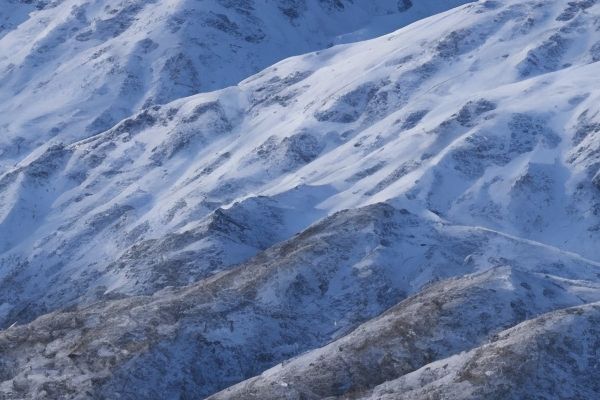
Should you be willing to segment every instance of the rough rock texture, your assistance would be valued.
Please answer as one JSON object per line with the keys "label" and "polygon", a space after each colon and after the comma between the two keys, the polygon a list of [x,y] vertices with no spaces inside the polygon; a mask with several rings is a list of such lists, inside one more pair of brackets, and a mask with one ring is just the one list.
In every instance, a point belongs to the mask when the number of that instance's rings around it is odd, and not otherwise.
{"label": "rough rock texture", "polygon": [[[319,395],[333,395],[371,386],[416,369],[421,365],[480,344],[493,333],[543,312],[598,299],[600,266],[550,248],[485,231],[429,222],[402,209],[398,210],[384,203],[354,210],[340,212],[256,256],[247,263],[183,289],[166,289],[149,296],[107,301],[42,316],[29,324],[12,327],[0,333],[3,381],[0,390],[7,398],[140,398],[205,396],[256,374],[291,357],[341,337],[327,347],[287,364],[293,372],[298,363],[307,370],[299,379],[311,380],[311,364],[328,368],[332,385],[319,389],[320,382],[306,382]],[[431,281],[490,268],[490,262],[500,265],[488,271],[430,286],[391,309],[386,314],[350,333],[354,325],[373,318]],[[384,375],[361,376],[361,363],[349,370],[345,361],[352,363],[355,357],[370,366],[380,365]],[[399,262],[406,251],[412,251],[412,259]],[[259,394],[278,398],[280,391]],[[335,355],[346,348],[343,361]],[[287,390],[295,387],[291,378]]]}
{"label": "rough rock texture", "polygon": [[433,363],[399,379],[379,386],[372,393],[360,398],[369,399],[417,399],[430,398],[463,399],[495,398],[512,399],[533,397],[542,398],[576,398],[591,399],[597,397],[600,392],[598,381],[597,349],[600,342],[600,303],[592,304],[556,311],[523,323],[511,329],[498,333],[489,343],[463,354]]}
{"label": "rough rock texture", "polygon": [[[504,329],[546,312],[591,300],[600,294],[597,287],[593,295],[584,300],[577,295],[579,283],[562,281],[506,267],[496,267],[481,273],[445,281],[428,287],[343,337],[322,348],[309,352],[265,372],[259,376],[234,386],[210,398],[215,399],[272,399],[289,398],[318,399],[339,396],[343,398],[354,393],[360,393],[377,385],[411,373],[434,362],[498,339]],[[404,392],[399,389],[392,392],[397,396]],[[387,385],[376,393],[386,393]]]}
{"label": "rough rock texture", "polygon": [[[12,399],[298,398],[550,398],[599,399],[597,305],[600,300],[600,93],[597,89],[600,3],[593,1],[478,1],[422,20],[378,39],[337,46],[282,61],[233,86],[180,98],[204,90],[205,75],[194,75],[200,66],[227,65],[238,74],[216,82],[214,88],[236,83],[260,66],[247,56],[271,40],[286,40],[278,32],[309,32],[314,48],[326,47],[321,39],[349,42],[372,36],[374,24],[436,12],[443,2],[283,1],[90,1],[20,2],[5,0],[0,10],[0,66],[0,117],[5,139],[0,156],[0,372],[0,398]],[[80,76],[68,73],[83,60],[101,62],[119,91],[83,68],[91,86],[81,88]],[[124,71],[142,61],[148,75],[142,81]],[[309,20],[316,16],[333,22],[311,31]],[[228,53],[206,63],[197,56],[219,50]],[[202,25],[203,39],[195,42],[190,20]],[[164,46],[185,41],[188,50]],[[123,109],[105,114],[107,104]],[[40,108],[38,102],[50,103],[57,108]],[[59,58],[67,48],[74,57]],[[305,51],[291,44],[285,51]]]}

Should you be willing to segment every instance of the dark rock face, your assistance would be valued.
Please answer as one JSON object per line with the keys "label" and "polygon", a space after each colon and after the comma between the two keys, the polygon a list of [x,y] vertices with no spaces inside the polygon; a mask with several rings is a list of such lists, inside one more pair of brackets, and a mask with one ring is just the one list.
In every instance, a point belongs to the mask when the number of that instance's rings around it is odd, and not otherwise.
{"label": "dark rock face", "polygon": [[398,0],[398,10],[402,12],[407,10],[413,6],[412,0]]}
{"label": "dark rock face", "polygon": [[315,114],[315,118],[321,122],[326,121],[342,123],[349,123],[357,121],[365,110],[370,101],[373,99],[379,88],[375,83],[367,83],[345,94],[330,107],[329,109],[321,111]]}

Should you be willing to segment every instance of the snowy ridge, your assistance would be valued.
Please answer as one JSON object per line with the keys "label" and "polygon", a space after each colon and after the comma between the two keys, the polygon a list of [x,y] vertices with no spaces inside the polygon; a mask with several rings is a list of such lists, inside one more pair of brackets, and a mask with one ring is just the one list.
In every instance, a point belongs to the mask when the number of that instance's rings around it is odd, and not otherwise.
{"label": "snowy ridge", "polygon": [[159,1],[135,0],[107,1],[56,0],[50,1],[1,0],[0,6],[0,123],[3,133],[0,143],[0,173],[38,147],[72,142],[106,130],[133,113],[155,104],[163,104],[181,97],[230,86],[283,58],[327,47],[337,43],[360,40],[390,32],[420,18],[463,4],[468,0],[421,1],[417,2],[328,0],[179,0]]}
{"label": "snowy ridge", "polygon": [[[0,343],[4,343],[2,375],[8,378],[0,387],[7,398],[39,398],[41,393],[51,398],[59,394],[85,392],[87,397],[158,398],[169,396],[204,396],[259,373],[273,365],[336,339],[352,342],[356,336],[374,338],[374,352],[395,349],[394,325],[388,319],[403,323],[408,307],[415,324],[429,328],[433,322],[424,320],[423,315],[432,315],[429,308],[446,304],[451,313],[442,318],[439,331],[432,332],[434,338],[415,336],[424,343],[437,343],[437,337],[445,337],[446,345],[432,344],[431,361],[461,349],[481,343],[493,332],[547,311],[597,300],[600,295],[598,279],[600,269],[567,256],[559,257],[543,248],[507,243],[503,239],[429,224],[417,216],[383,203],[363,208],[339,212],[288,240],[269,249],[241,266],[181,289],[166,289],[146,297],[134,297],[102,302],[40,317],[31,323],[10,328],[0,334]],[[363,335],[364,329],[343,339],[356,324],[375,317],[410,294],[420,290],[435,277],[464,275],[482,268],[489,269],[490,263],[496,263],[498,268],[431,286],[400,304],[372,323],[376,331],[389,322],[391,332]],[[412,371],[419,367],[417,353],[407,352],[412,367],[396,370],[396,374]],[[367,388],[381,381],[382,377],[365,378]],[[256,396],[279,398],[278,390]],[[464,325],[457,323],[456,315],[462,315]],[[475,337],[468,332],[473,329],[480,331]],[[49,369],[54,371],[52,375],[41,377]],[[398,376],[389,371],[388,379]],[[460,338],[470,338],[471,345]]]}
{"label": "snowy ridge", "polygon": [[[391,398],[421,398],[431,395],[426,389],[419,391],[419,395],[406,395],[394,378],[406,375],[406,381],[426,370],[425,365],[442,365],[432,360],[445,360],[447,356],[461,353],[502,337],[504,328],[514,326],[519,322],[556,309],[581,304],[584,300],[572,292],[577,287],[559,285],[553,279],[505,267],[497,267],[484,272],[446,281],[427,288],[417,295],[406,300],[342,338],[267,371],[257,377],[232,387],[210,398],[215,399],[277,399],[286,397],[316,399],[337,397],[344,398],[347,394],[364,392],[380,383],[393,381],[375,389],[373,399],[385,392]],[[416,381],[414,387],[425,386]],[[586,301],[595,301],[593,297],[587,297]]]}
{"label": "snowy ridge", "polygon": [[394,381],[379,386],[372,393],[360,398],[369,399],[419,399],[425,396],[443,396],[449,399],[475,399],[483,397],[493,397],[516,398],[528,396],[532,393],[549,398],[594,398],[600,389],[598,385],[595,348],[599,338],[599,303],[593,303],[588,305],[565,309],[525,322],[496,336],[492,343],[477,348],[465,354],[439,361]]}
{"label": "snowy ridge", "polygon": [[[421,20],[388,35],[286,59],[231,87],[166,102],[152,102],[108,129],[35,148],[0,176],[0,321],[6,329],[0,332],[0,393],[8,399],[67,398],[283,398],[428,398],[447,393],[450,398],[521,398],[535,392],[548,397],[560,389],[565,397],[596,398],[599,374],[592,364],[600,286],[600,116],[598,81],[600,3],[593,1],[487,1],[474,2]],[[363,3],[315,2],[334,21]],[[540,369],[523,361],[519,379],[501,365],[517,363],[532,352],[551,367]],[[366,18],[346,30],[355,34],[372,19]],[[559,378],[570,382],[559,389],[551,383]],[[163,12],[158,2],[147,6]],[[352,39],[337,32],[339,40]]]}
{"label": "snowy ridge", "polygon": [[[564,12],[559,1],[541,9],[536,3],[500,4],[484,2],[427,19],[389,36],[284,61],[235,87],[150,108],[116,125],[113,129],[72,145],[57,145],[30,157],[0,178],[0,232],[4,238],[2,262],[4,310],[9,310],[8,324],[78,301],[79,291],[101,295],[149,293],[163,286],[185,284],[239,262],[302,229],[326,215],[339,210],[384,201],[434,219],[440,218],[454,224],[479,226],[543,243],[598,261],[596,242],[599,230],[597,187],[592,179],[598,169],[593,117],[597,111],[597,95],[587,90],[597,71],[588,46],[565,47],[564,63],[571,66],[537,76],[523,76],[522,69],[550,36],[568,35],[572,43],[582,42],[594,29],[589,7],[569,20],[555,19]],[[262,243],[251,237],[228,239],[209,226],[217,208],[232,208],[232,213],[265,213],[245,225]],[[134,259],[156,250],[163,254],[156,268],[136,268]],[[240,254],[216,249],[229,247],[203,239],[202,230],[220,240],[240,242]],[[508,47],[508,42],[525,45],[506,56],[495,47]],[[457,69],[471,76],[465,80],[447,80]],[[267,233],[261,226],[281,225],[280,232]],[[439,27],[440,33],[430,39],[432,25]]]}

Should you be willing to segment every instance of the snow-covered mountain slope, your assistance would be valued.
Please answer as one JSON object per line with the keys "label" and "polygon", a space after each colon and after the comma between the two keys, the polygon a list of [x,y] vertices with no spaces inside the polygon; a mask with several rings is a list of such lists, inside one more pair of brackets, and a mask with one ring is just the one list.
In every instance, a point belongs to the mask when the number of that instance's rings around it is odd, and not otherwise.
{"label": "snow-covered mountain slope", "polygon": [[[317,399],[338,397],[346,398],[352,394],[363,393],[379,384],[407,375],[406,381],[413,375],[422,374],[426,380],[431,372],[424,366],[439,365],[449,356],[473,349],[503,337],[502,330],[543,313],[597,299],[599,286],[592,290],[585,288],[585,301],[578,292],[580,283],[565,281],[504,267],[497,267],[484,272],[442,282],[427,288],[417,295],[402,302],[379,317],[362,325],[346,336],[323,347],[281,364],[257,377],[234,386],[210,398],[213,399],[273,399],[290,398]],[[375,390],[379,397],[384,393],[391,398],[403,398],[404,389],[392,383],[383,385]],[[549,372],[545,378],[549,381],[559,377]],[[417,398],[421,399],[431,395],[426,389]],[[414,386],[418,387],[422,381],[414,380]],[[488,375],[489,382],[496,378]],[[524,382],[515,382],[515,386],[519,386]],[[529,371],[522,378],[531,376]]]}
{"label": "snow-covered mountain slope", "polygon": [[464,399],[498,398],[509,399],[527,398],[533,395],[539,398],[572,398],[595,399],[600,392],[597,365],[600,336],[600,303],[593,304],[560,310],[523,323],[496,336],[493,342],[472,350],[467,353],[441,360],[392,382],[381,385],[371,394],[357,398],[378,400],[440,398],[455,400]]}
{"label": "snow-covered mountain slope", "polygon": [[390,32],[418,19],[467,2],[467,0],[424,0],[414,1],[366,0],[171,0],[167,1],[129,0],[53,0],[0,0],[0,126],[3,133],[0,139],[0,172],[22,159],[33,149],[61,142],[69,143],[108,129],[119,121],[144,107],[168,102],[181,97],[230,86],[283,58],[324,48],[333,44],[359,40]]}
{"label": "snow-covered mountain slope", "polygon": [[479,227],[542,243],[599,261],[597,242],[600,234],[599,166],[597,68],[595,57],[598,5],[583,4],[577,8],[563,2],[479,2],[417,23],[385,37],[286,60],[233,88],[199,95],[144,110],[107,131],[71,145],[56,145],[33,154],[0,178],[1,293],[4,322],[23,321],[86,297],[148,294],[164,286],[186,284],[240,262],[336,211],[386,200],[432,220]]}
{"label": "snow-covered mountain slope", "polygon": [[[0,176],[0,321],[6,329],[0,333],[0,391],[6,398],[198,398],[242,383],[216,395],[220,398],[260,398],[344,396],[432,396],[444,392],[475,399],[485,389],[492,396],[520,396],[533,388],[519,381],[502,386],[510,377],[502,365],[535,350],[556,369],[545,370],[545,379],[570,379],[557,352],[573,350],[559,342],[539,343],[549,336],[570,339],[583,333],[582,344],[595,343],[597,331],[586,328],[596,306],[564,311],[560,309],[599,301],[600,271],[600,112],[599,99],[600,3],[593,1],[487,1],[476,2],[420,21],[385,36],[287,59],[232,87],[145,108],[107,130],[76,142],[41,146]],[[532,329],[522,348],[509,329],[499,344],[486,344],[495,334],[522,322]],[[482,357],[489,362],[490,386],[481,374],[463,375]],[[520,373],[550,391],[536,371],[525,368]],[[399,335],[396,328],[407,320],[420,335]],[[575,384],[600,376],[590,368]],[[578,332],[577,313],[590,316]],[[580,397],[594,399],[598,391],[594,386]],[[431,394],[416,386],[429,380]],[[587,346],[579,355],[586,358],[593,351]],[[566,323],[544,324],[548,317]],[[444,359],[454,367],[444,370]]]}
{"label": "snow-covered mountain slope", "polygon": [[[600,297],[599,266],[533,243],[519,242],[484,231],[445,226],[430,228],[421,218],[383,203],[333,215],[290,240],[271,248],[240,267],[205,280],[185,289],[159,291],[152,296],[107,301],[41,317],[30,324],[13,327],[0,333],[3,384],[0,389],[6,398],[35,398],[52,397],[77,398],[76,393],[85,393],[84,398],[169,398],[202,397],[258,373],[297,354],[322,345],[347,333],[356,324],[376,316],[409,293],[421,288],[431,275],[459,275],[500,264],[496,269],[431,286],[366,326],[373,334],[360,329],[335,343],[353,343],[357,337],[371,337],[373,352],[399,351],[395,327],[403,321],[422,331],[437,325],[439,329],[412,339],[431,346],[427,363],[479,344],[495,332],[546,311],[596,300]],[[405,358],[411,364],[397,373],[415,371],[424,362],[421,347],[407,342]],[[404,253],[420,259],[396,262]],[[348,346],[348,357],[362,345]],[[364,376],[373,386],[383,380]],[[414,248],[422,248],[422,256],[414,254]],[[281,398],[277,389],[270,397]],[[436,245],[420,246],[428,240]]]}

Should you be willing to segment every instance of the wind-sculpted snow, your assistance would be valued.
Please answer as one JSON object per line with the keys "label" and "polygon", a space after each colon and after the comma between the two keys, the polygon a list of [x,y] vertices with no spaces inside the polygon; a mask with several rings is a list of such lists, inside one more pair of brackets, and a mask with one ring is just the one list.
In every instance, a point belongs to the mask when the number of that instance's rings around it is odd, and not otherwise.
{"label": "wind-sculpted snow", "polygon": [[69,143],[106,130],[133,113],[156,104],[164,104],[175,99],[230,86],[283,58],[329,47],[335,44],[362,40],[393,31],[416,20],[472,0],[422,0],[413,4],[386,0],[275,0],[171,0],[167,1],[143,0],[109,1],[55,0],[0,0],[0,124],[3,134],[0,140],[0,172],[26,157],[32,150],[48,143]]}
{"label": "wind-sculpted snow", "polygon": [[[95,58],[116,65],[134,44],[142,60],[152,60],[154,71],[175,68],[134,90],[136,78],[119,96],[107,95],[112,108],[124,105],[122,121],[107,120],[86,133],[93,109],[73,96],[80,107],[65,106],[73,127],[55,131],[56,142],[49,141],[37,123],[27,124],[40,146],[21,139],[13,141],[1,161],[21,160],[0,175],[0,324],[0,391],[6,398],[200,398],[214,394],[218,398],[321,398],[329,396],[432,398],[446,392],[455,398],[523,398],[538,385],[543,393],[553,393],[552,380],[571,380],[574,397],[596,399],[597,387],[577,393],[576,388],[600,376],[592,368],[578,378],[566,370],[569,360],[556,354],[574,351],[572,344],[540,343],[546,331],[569,342],[575,333],[539,322],[579,314],[561,309],[579,305],[587,316],[600,294],[600,97],[597,89],[600,4],[594,1],[479,1],[422,20],[386,36],[285,59],[232,87],[172,100],[204,89],[205,74],[199,74],[190,19],[199,13],[215,41],[227,34],[243,45],[235,54],[246,62],[240,67],[221,54],[218,63],[237,71],[230,84],[259,66],[249,55],[283,28],[263,25],[259,11],[270,10],[296,30],[310,29],[309,16],[325,15],[332,21],[330,37],[349,42],[362,34],[339,37],[344,16],[363,10],[345,32],[355,31],[381,12],[358,1],[280,1],[261,8],[250,1],[210,2],[233,13],[183,12],[178,3],[130,2],[95,11],[108,14],[76,30],[63,29],[66,47],[72,35],[83,47],[113,44]],[[521,372],[533,382],[530,386],[501,368],[503,362],[513,363],[532,350],[553,366],[538,373],[525,364]],[[68,1],[26,6],[40,9],[18,27],[61,10]],[[521,323],[532,328],[530,345],[520,348],[507,329]],[[190,52],[164,53],[162,36],[190,42]],[[27,61],[47,67],[61,40]],[[403,10],[416,10],[418,1],[384,3]],[[595,341],[595,330],[582,328],[582,344]],[[2,12],[1,18],[17,21],[26,14]],[[16,67],[0,85],[26,73]],[[16,37],[20,29],[11,29],[0,41]],[[158,18],[175,10],[182,18]],[[313,32],[314,48],[324,36]],[[186,92],[180,83],[200,87]],[[105,113],[100,101],[92,113]],[[153,26],[157,33],[141,35]],[[39,101],[51,101],[39,91]]]}

